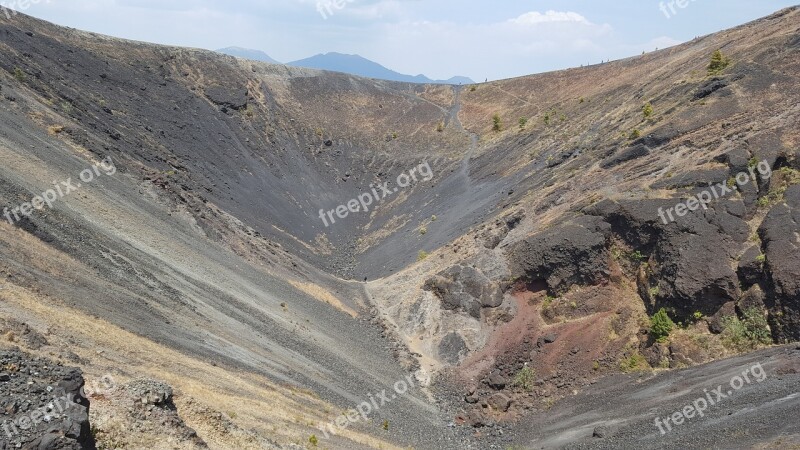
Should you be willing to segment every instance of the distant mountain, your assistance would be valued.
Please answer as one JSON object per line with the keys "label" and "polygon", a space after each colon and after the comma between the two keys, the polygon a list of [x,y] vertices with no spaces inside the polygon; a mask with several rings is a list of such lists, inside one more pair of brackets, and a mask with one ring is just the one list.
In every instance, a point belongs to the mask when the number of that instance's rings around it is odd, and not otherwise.
{"label": "distant mountain", "polygon": [[253,60],[276,64],[282,64],[275,60],[265,53],[261,51],[237,47],[226,47],[228,48],[219,49],[215,52],[226,54],[232,56]]}
{"label": "distant mountain", "polygon": [[412,76],[399,73],[391,70],[377,63],[357,55],[350,55],[332,52],[325,54],[321,54],[308,58],[288,63],[286,65],[340,72],[365,77],[385,80],[418,83],[449,84],[471,84],[475,82],[467,77],[456,76],[446,80],[433,80],[423,75]]}

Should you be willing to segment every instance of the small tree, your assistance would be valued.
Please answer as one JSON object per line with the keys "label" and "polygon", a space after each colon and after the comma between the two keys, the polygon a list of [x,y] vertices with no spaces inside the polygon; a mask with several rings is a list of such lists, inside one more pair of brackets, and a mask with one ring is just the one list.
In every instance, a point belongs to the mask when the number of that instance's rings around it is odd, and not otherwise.
{"label": "small tree", "polygon": [[708,67],[708,75],[715,75],[720,73],[729,66],[731,61],[730,58],[725,56],[720,50],[716,50],[712,55],[710,63]]}
{"label": "small tree", "polygon": [[665,309],[661,308],[658,312],[653,315],[650,320],[651,325],[651,329],[650,331],[654,338],[659,342],[664,342],[676,325],[674,323],[669,317]]}
{"label": "small tree", "polygon": [[494,114],[493,119],[493,131],[498,132],[502,130],[502,121],[499,115],[498,114]]}

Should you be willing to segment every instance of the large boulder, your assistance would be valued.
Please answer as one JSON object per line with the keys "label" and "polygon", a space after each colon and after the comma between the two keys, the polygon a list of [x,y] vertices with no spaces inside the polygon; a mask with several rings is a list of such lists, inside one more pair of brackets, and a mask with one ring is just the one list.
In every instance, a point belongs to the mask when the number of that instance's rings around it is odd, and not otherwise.
{"label": "large boulder", "polygon": [[611,226],[599,217],[579,216],[567,222],[542,231],[514,245],[509,251],[512,274],[530,281],[544,281],[551,292],[556,293],[565,291],[575,284],[596,284],[608,278],[609,272],[608,242],[611,235]]}
{"label": "large boulder", "polygon": [[481,308],[495,308],[501,305],[503,301],[503,293],[499,283],[493,281],[476,268],[462,265],[454,265],[429,279],[424,284],[423,289],[434,293],[442,302],[442,307],[447,310],[461,310],[476,318],[480,317]]}

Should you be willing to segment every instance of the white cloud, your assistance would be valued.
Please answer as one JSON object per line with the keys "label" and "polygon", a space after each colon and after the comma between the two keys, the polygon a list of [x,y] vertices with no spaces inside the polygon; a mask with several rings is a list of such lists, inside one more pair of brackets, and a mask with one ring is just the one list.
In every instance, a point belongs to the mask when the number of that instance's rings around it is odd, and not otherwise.
{"label": "white cloud", "polygon": [[574,22],[589,25],[591,24],[586,18],[579,14],[574,12],[562,12],[550,10],[543,14],[537,11],[528,12],[514,19],[510,22],[521,25],[536,25],[544,23],[561,22]]}

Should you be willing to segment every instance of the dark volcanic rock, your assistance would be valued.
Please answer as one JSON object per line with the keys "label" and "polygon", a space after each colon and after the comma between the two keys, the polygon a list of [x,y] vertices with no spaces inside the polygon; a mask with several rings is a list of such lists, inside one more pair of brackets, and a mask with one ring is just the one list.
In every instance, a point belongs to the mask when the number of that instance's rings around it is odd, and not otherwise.
{"label": "dark volcanic rock", "polygon": [[655,310],[663,306],[675,308],[679,316],[688,317],[695,311],[701,311],[707,316],[714,315],[724,304],[739,299],[739,278],[731,266],[747,236],[748,226],[742,219],[729,213],[731,201],[723,201],[710,205],[708,210],[699,209],[664,225],[658,211],[674,207],[677,200],[648,200],[604,201],[584,210],[588,213],[600,216],[610,223],[615,233],[624,239],[629,246],[650,256],[651,281],[658,281],[660,288],[654,304],[648,306]]}
{"label": "dark volcanic rock", "polygon": [[507,385],[508,381],[500,372],[495,371],[488,377],[487,384],[494,389],[498,389],[498,390],[502,389]]}
{"label": "dark volcanic rock", "polygon": [[740,259],[737,271],[741,281],[747,286],[750,286],[761,281],[763,278],[763,256],[760,249],[756,244],[747,249]]}
{"label": "dark volcanic rock", "polygon": [[443,308],[449,310],[461,310],[476,318],[480,317],[481,308],[494,308],[503,303],[503,293],[498,283],[491,280],[479,270],[473,267],[459,265],[455,265],[443,271],[426,281],[423,288],[432,292],[441,299]]}
{"label": "dark volcanic rock", "polygon": [[673,177],[664,179],[656,182],[651,185],[651,189],[676,189],[686,187],[705,187],[720,183],[725,183],[729,176],[729,170],[726,168],[714,168],[710,169],[701,169],[680,174]]}
{"label": "dark volcanic rock", "polygon": [[7,380],[0,383],[0,410],[4,411],[3,422],[3,432],[0,436],[0,449],[11,448],[26,448],[42,450],[86,449],[95,449],[95,444],[90,430],[89,417],[89,402],[83,392],[84,381],[81,372],[77,369],[65,367],[56,362],[26,354],[18,350],[0,351],[0,367],[5,367]]}
{"label": "dark volcanic rock", "polygon": [[457,332],[451,332],[444,337],[440,342],[438,348],[439,357],[447,363],[456,366],[467,353],[468,349],[462,337]]}
{"label": "dark volcanic rock", "polygon": [[797,237],[800,232],[800,184],[789,188],[785,194],[785,202],[776,206],[770,211],[759,229],[766,255],[766,269],[772,284],[772,290],[776,303],[771,315],[771,323],[775,337],[781,340],[785,339],[796,340],[800,339],[800,248]]}
{"label": "dark volcanic rock", "polygon": [[725,88],[729,85],[729,81],[724,79],[718,78],[712,78],[707,81],[699,87],[694,95],[693,100],[699,100],[705,98],[718,91]]}
{"label": "dark volcanic rock", "polygon": [[504,394],[500,393],[496,393],[489,397],[488,402],[489,406],[494,409],[503,412],[507,412],[510,407],[511,403],[511,399]]}
{"label": "dark volcanic rock", "polygon": [[231,88],[215,85],[206,88],[204,91],[207,98],[212,102],[220,106],[237,110],[243,109],[247,105],[248,93],[247,88]]}
{"label": "dark volcanic rock", "polygon": [[534,235],[515,245],[510,251],[510,259],[512,267],[512,274],[533,281],[544,280],[551,292],[560,292],[575,284],[596,284],[608,277],[608,256],[607,243],[612,231],[610,225],[597,217],[581,216],[563,224],[546,230]]}
{"label": "dark volcanic rock", "polygon": [[651,150],[643,144],[638,144],[618,152],[600,163],[600,167],[604,169],[608,169],[628,161],[649,155]]}

